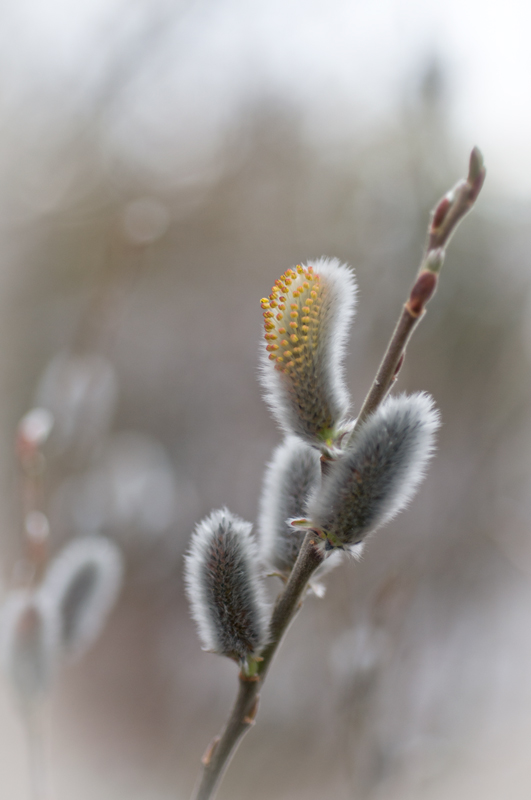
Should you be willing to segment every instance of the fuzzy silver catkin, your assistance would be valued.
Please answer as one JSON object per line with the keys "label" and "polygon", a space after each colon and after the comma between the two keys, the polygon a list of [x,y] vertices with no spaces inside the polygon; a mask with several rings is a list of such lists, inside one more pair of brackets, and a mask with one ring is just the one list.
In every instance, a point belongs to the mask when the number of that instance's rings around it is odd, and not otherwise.
{"label": "fuzzy silver catkin", "polygon": [[192,537],[190,550],[185,559],[185,579],[192,615],[197,624],[199,633],[204,649],[236,659],[242,662],[250,655],[259,653],[266,643],[268,610],[259,565],[259,552],[251,532],[253,526],[225,509],[215,511],[198,525]]}
{"label": "fuzzy silver catkin", "polygon": [[0,664],[21,704],[31,704],[43,696],[49,688],[56,669],[59,653],[59,621],[53,604],[47,594],[41,590],[35,592],[28,590],[16,590],[9,593],[0,613]]}
{"label": "fuzzy silver catkin", "polygon": [[326,534],[328,540],[327,547],[340,546],[352,547],[362,541],[369,533],[383,525],[403,509],[413,496],[424,475],[426,465],[433,451],[435,433],[439,425],[439,414],[433,407],[433,400],[426,394],[421,393],[407,397],[403,395],[389,398],[362,426],[351,449],[332,465],[319,493],[312,497],[307,511],[312,526]]}
{"label": "fuzzy silver catkin", "polygon": [[291,518],[304,516],[308,497],[319,485],[321,477],[320,457],[317,450],[309,446],[297,437],[291,436],[275,449],[272,459],[266,469],[258,522],[261,559],[269,568],[285,574],[290,572],[295,562],[306,532],[293,528],[287,521]]}
{"label": "fuzzy silver catkin", "polygon": [[86,536],[69,543],[52,562],[47,572],[43,585],[43,590],[50,598],[56,609],[60,625],[60,641],[63,654],[71,658],[77,657],[84,653],[98,637],[117,598],[122,585],[124,568],[121,552],[115,544],[101,536]]}
{"label": "fuzzy silver catkin", "polygon": [[288,434],[296,434],[310,444],[317,447],[335,438],[349,408],[349,395],[344,382],[343,361],[350,323],[354,313],[356,287],[352,270],[335,259],[322,258],[309,265],[299,266],[286,272],[275,284],[269,297],[262,300],[266,345],[263,349],[261,379],[271,411],[283,430]]}

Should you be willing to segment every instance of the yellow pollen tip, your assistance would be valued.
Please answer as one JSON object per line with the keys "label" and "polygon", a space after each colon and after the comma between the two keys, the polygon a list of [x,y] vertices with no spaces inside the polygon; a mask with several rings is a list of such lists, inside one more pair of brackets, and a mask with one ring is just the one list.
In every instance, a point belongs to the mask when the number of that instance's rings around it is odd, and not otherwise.
{"label": "yellow pollen tip", "polygon": [[296,334],[291,334],[290,336],[290,340],[294,343],[299,341],[299,340]]}
{"label": "yellow pollen tip", "polygon": [[277,321],[281,321],[283,317],[282,313],[278,313],[276,316]]}
{"label": "yellow pollen tip", "polygon": [[285,350],[284,352],[284,356],[288,358],[291,358],[292,356],[292,352],[289,350]]}
{"label": "yellow pollen tip", "polygon": [[290,308],[293,309],[297,309],[298,307],[298,305],[294,303],[292,303],[291,305],[290,303]]}
{"label": "yellow pollen tip", "polygon": [[296,319],[298,317],[298,313],[297,311],[293,311],[290,313],[290,317],[293,319]]}
{"label": "yellow pollen tip", "polygon": [[302,322],[306,324],[310,322],[310,318],[309,316],[305,316],[303,317],[302,318]]}
{"label": "yellow pollen tip", "polygon": [[272,353],[268,356],[269,360],[276,360],[276,356]]}
{"label": "yellow pollen tip", "polygon": [[286,364],[286,368],[294,367],[295,366],[295,362],[292,360]]}
{"label": "yellow pollen tip", "polygon": [[306,280],[303,284],[303,288],[305,289],[309,289],[309,284]]}
{"label": "yellow pollen tip", "polygon": [[273,352],[279,349],[279,346],[276,344],[268,344],[266,347],[266,351],[271,352]]}
{"label": "yellow pollen tip", "polygon": [[307,325],[303,325],[302,327],[302,331],[305,333],[307,333],[309,331],[309,327]]}
{"label": "yellow pollen tip", "polygon": [[296,268],[298,273],[301,274],[304,272],[304,271],[301,265],[299,263]]}
{"label": "yellow pollen tip", "polygon": [[285,311],[285,304],[283,303],[279,303],[278,308],[283,311],[284,309]]}
{"label": "yellow pollen tip", "polygon": [[288,340],[284,339],[279,343],[283,346],[281,347],[287,347],[289,343]]}
{"label": "yellow pollen tip", "polygon": [[289,327],[295,329],[298,327],[298,323],[293,321],[289,323]]}
{"label": "yellow pollen tip", "polygon": [[270,323],[266,323],[265,328],[266,331],[269,331],[274,330],[275,326],[274,325]]}
{"label": "yellow pollen tip", "polygon": [[279,327],[278,332],[281,334],[285,334],[286,332],[286,328],[282,327]]}

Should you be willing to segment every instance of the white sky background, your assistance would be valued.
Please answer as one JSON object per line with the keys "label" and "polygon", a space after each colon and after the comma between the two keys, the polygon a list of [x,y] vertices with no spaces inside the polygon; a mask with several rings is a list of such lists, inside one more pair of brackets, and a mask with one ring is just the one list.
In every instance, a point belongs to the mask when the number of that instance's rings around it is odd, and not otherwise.
{"label": "white sky background", "polygon": [[473,144],[481,146],[488,164],[490,189],[531,198],[531,4],[526,0],[448,0],[444,3],[419,0],[269,0],[259,3],[248,0],[186,0],[160,1],[146,0],[11,0],[0,7],[0,91],[8,105],[36,94],[45,118],[48,96],[64,95],[67,103],[83,106],[83,98],[101,81],[113,56],[146,27],[146,19],[158,10],[169,19],[155,37],[159,51],[137,75],[133,90],[128,88],[116,134],[123,146],[144,149],[143,158],[151,147],[159,152],[161,131],[171,132],[173,147],[180,138],[194,141],[202,154],[212,147],[243,93],[264,84],[276,92],[292,94],[305,110],[312,135],[337,138],[357,129],[368,130],[373,122],[391,111],[404,90],[404,81],[433,55],[438,55],[449,73],[450,127],[466,155]]}

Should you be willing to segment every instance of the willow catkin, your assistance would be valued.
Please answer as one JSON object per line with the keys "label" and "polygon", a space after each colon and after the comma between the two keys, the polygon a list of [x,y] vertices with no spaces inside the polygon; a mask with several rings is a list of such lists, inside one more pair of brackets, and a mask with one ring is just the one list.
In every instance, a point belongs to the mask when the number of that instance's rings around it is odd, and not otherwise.
{"label": "willow catkin", "polygon": [[258,548],[251,534],[251,525],[225,509],[215,511],[198,524],[192,537],[190,550],[186,557],[185,578],[193,618],[195,619],[204,649],[244,662],[248,656],[258,654],[265,644],[267,635],[267,606],[260,573]]}
{"label": "willow catkin", "polygon": [[290,526],[289,519],[304,516],[309,495],[318,488],[321,477],[320,457],[318,451],[297,437],[289,435],[284,442],[275,449],[271,460],[266,469],[258,522],[261,558],[268,568],[284,573],[290,572],[297,558],[305,533]]}
{"label": "willow catkin", "polygon": [[70,542],[53,560],[44,579],[43,589],[55,605],[60,624],[60,640],[63,653],[69,657],[76,657],[85,652],[98,637],[117,599],[122,585],[124,568],[122,555],[118,547],[112,541],[100,536],[86,536]]}
{"label": "willow catkin", "polygon": [[356,288],[352,270],[335,259],[322,258],[312,264],[289,269],[276,281],[268,298],[262,298],[266,344],[263,348],[261,379],[271,411],[283,430],[297,435],[313,446],[319,447],[335,440],[349,408],[349,396],[343,377],[343,359],[351,320],[354,312]]}
{"label": "willow catkin", "polygon": [[0,664],[21,704],[31,704],[46,694],[54,677],[59,655],[59,620],[54,606],[46,592],[21,589],[9,593],[0,612]]}
{"label": "willow catkin", "polygon": [[364,422],[352,445],[343,456],[332,464],[319,492],[312,497],[308,507],[308,526],[322,532],[327,541],[327,548],[356,546],[370,533],[385,524],[407,505],[417,489],[434,448],[435,433],[439,425],[439,414],[433,407],[433,400],[426,394],[420,393],[408,397],[404,395],[388,398],[378,410]]}

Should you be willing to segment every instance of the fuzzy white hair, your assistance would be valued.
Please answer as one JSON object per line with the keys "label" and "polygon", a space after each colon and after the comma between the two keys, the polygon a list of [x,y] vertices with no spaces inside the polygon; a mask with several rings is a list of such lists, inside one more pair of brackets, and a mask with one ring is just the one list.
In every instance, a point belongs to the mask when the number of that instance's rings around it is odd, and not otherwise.
{"label": "fuzzy white hair", "polygon": [[224,508],[213,512],[197,525],[191,540],[190,550],[185,559],[185,581],[193,618],[197,624],[203,649],[243,661],[248,655],[260,653],[267,640],[268,610],[261,574],[258,547],[252,535],[252,525]]}
{"label": "fuzzy white hair", "polygon": [[307,512],[313,525],[331,536],[329,541],[350,547],[357,545],[369,534],[393,518],[413,497],[425,473],[426,466],[433,452],[435,435],[440,423],[438,412],[434,409],[432,398],[422,392],[408,397],[404,395],[388,398],[377,411],[364,422],[350,449],[332,465],[320,491],[311,498]]}
{"label": "fuzzy white hair", "polygon": [[20,590],[10,591],[0,612],[0,664],[21,704],[32,704],[46,693],[55,674],[59,653],[59,620],[54,606],[44,591]]}
{"label": "fuzzy white hair", "polygon": [[294,436],[288,436],[284,442],[275,449],[271,460],[266,469],[258,521],[260,549],[262,560],[269,567],[284,573],[292,570],[306,532],[291,527],[287,520],[304,516],[308,497],[319,485],[321,473],[319,452]]}
{"label": "fuzzy white hair", "polygon": [[60,639],[63,652],[67,657],[76,658],[85,652],[98,637],[106,622],[107,618],[117,599],[122,585],[124,569],[123,560],[120,550],[114,543],[101,536],[85,536],[71,542],[58,554],[49,567],[41,589],[49,596],[56,608],[60,623]]}
{"label": "fuzzy white hair", "polygon": [[[337,260],[323,257],[302,267],[302,272],[289,271],[279,280],[288,280],[288,288],[274,288],[269,300],[265,297],[266,339],[274,337],[275,341],[262,350],[261,382],[265,390],[265,398],[277,422],[287,434],[296,434],[313,446],[320,446],[323,440],[336,430],[347,414],[350,400],[345,384],[343,363],[350,324],[354,313],[356,294],[356,286],[353,270]],[[283,340],[284,325],[289,325],[290,307],[299,316],[310,313],[304,309],[313,286],[306,288],[309,269],[318,281],[319,314],[305,317],[309,324],[306,332],[299,326],[296,346],[301,352],[298,358],[292,359],[293,346],[289,337]],[[275,316],[271,311],[271,302],[278,308],[288,308]],[[285,292],[284,306],[278,306],[277,297],[281,291]],[[302,293],[294,296],[296,290]]]}

